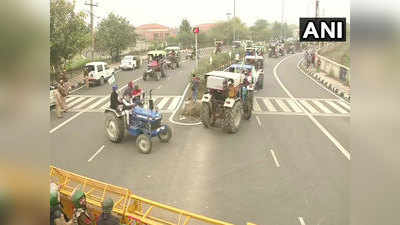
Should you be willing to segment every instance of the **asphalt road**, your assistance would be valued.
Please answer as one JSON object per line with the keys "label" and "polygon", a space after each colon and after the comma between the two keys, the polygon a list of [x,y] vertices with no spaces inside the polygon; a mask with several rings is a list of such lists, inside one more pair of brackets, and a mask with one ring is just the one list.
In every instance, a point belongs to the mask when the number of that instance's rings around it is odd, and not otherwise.
{"label": "asphalt road", "polygon": [[[181,126],[172,124],[165,120],[173,129],[173,137],[169,143],[163,144],[154,138],[152,153],[148,155],[141,154],[136,149],[134,137],[127,136],[120,144],[111,143],[106,137],[104,132],[104,115],[100,112],[71,112],[66,114],[64,119],[57,120],[51,112],[51,164],[76,173],[106,182],[129,188],[138,195],[180,208],[214,218],[238,224],[246,223],[283,225],[296,224],[313,224],[326,225],[349,224],[349,160],[337,146],[338,142],[349,153],[349,114],[327,113],[293,113],[283,107],[282,112],[255,113],[250,121],[242,121],[240,131],[235,134],[227,134],[216,128],[207,129],[200,126]],[[272,99],[271,104],[277,109],[284,101],[289,110],[293,111],[287,91],[297,100],[310,99],[309,104],[316,108],[318,101],[333,112],[333,108],[325,101],[337,100],[336,97],[321,88],[298,71],[296,65],[302,55],[292,55],[276,66],[283,58],[273,59],[266,58],[265,69],[264,89],[255,93],[261,112],[265,112],[269,105],[263,103],[264,99]],[[181,96],[186,86],[188,76],[194,67],[194,62],[187,62],[177,71],[170,74],[169,79],[161,81],[138,81],[140,86],[146,88],[160,88],[153,93],[162,96]],[[111,88],[107,85],[86,90],[82,88],[73,95],[94,95],[105,96],[109,94]],[[141,78],[141,70],[134,72],[119,72],[116,78],[121,87],[129,81]],[[101,147],[102,151],[95,154]],[[169,118],[168,112],[164,117]]]}

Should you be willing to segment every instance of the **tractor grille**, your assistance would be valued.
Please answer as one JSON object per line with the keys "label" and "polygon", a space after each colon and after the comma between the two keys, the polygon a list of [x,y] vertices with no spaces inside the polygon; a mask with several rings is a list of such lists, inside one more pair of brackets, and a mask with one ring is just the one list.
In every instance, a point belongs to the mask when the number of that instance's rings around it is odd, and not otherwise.
{"label": "tractor grille", "polygon": [[155,130],[161,127],[161,119],[157,119],[159,120],[153,121],[151,123],[151,129],[154,130]]}

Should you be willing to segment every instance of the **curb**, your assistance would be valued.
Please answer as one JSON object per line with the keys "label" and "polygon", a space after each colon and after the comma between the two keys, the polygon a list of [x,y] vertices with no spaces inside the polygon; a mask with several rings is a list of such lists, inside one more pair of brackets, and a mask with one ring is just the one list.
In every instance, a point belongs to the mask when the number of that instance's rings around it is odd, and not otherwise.
{"label": "curb", "polygon": [[302,62],[305,60],[303,59],[301,60],[300,60],[297,67],[302,73],[310,77],[311,79],[314,78],[313,80],[320,83],[325,88],[331,92],[336,96],[341,98],[347,102],[350,103],[351,101],[351,96],[330,83],[317,73],[312,71],[304,71],[304,69],[302,67]]}

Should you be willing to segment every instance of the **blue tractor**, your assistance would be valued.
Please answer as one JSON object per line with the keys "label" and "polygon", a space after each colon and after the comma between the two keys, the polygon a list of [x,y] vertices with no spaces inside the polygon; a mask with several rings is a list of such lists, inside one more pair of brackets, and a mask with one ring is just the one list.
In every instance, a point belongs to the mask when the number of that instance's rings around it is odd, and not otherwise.
{"label": "blue tractor", "polygon": [[123,109],[122,105],[116,110],[109,108],[105,110],[106,119],[105,120],[105,126],[106,134],[111,141],[117,143],[121,142],[126,133],[137,137],[136,144],[140,151],[145,154],[149,154],[152,149],[152,138],[158,136],[161,142],[168,143],[172,136],[172,129],[167,125],[162,123],[162,115],[158,110],[154,108],[154,102],[151,96],[151,90],[150,90],[148,99],[144,98],[146,97],[145,93],[142,94],[141,99],[136,106],[130,109]]}

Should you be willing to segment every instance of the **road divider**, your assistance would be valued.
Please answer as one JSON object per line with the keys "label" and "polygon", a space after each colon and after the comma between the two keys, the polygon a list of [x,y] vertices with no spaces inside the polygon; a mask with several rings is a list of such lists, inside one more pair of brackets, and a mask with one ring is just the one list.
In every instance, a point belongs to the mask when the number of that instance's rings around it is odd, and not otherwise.
{"label": "road divider", "polygon": [[306,225],[305,221],[304,221],[303,217],[298,217],[298,219],[301,225]]}

